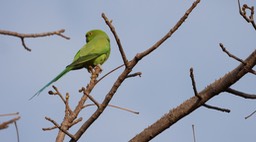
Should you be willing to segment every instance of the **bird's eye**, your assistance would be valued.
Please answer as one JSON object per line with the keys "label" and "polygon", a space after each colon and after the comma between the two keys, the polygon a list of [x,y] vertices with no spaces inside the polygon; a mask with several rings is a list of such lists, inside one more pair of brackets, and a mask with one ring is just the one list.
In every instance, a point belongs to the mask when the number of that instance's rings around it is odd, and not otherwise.
{"label": "bird's eye", "polygon": [[86,38],[92,35],[92,32],[90,32],[86,34]]}

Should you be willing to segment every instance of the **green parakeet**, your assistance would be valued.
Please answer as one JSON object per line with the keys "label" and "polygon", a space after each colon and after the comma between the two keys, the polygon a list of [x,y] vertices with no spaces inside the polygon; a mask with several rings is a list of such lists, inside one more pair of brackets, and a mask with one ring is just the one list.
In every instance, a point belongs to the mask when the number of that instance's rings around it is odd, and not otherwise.
{"label": "green parakeet", "polygon": [[91,30],[86,33],[86,42],[87,42],[76,54],[74,58],[72,63],[65,68],[62,72],[51,81],[42,88],[29,99],[30,100],[34,97],[40,94],[43,90],[54,82],[55,82],[60,78],[67,73],[72,70],[76,70],[78,69],[85,68],[89,69],[89,66],[94,67],[97,65],[102,65],[108,58],[110,54],[110,40],[107,34],[104,32],[100,30]]}

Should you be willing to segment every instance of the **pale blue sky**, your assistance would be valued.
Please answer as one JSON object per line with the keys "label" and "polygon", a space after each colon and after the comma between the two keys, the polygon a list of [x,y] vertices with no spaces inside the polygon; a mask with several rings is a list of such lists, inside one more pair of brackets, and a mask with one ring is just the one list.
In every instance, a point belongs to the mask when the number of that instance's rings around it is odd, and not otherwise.
{"label": "pale blue sky", "polygon": [[[87,1],[79,0],[75,1],[47,0],[43,1],[23,0],[2,0],[0,7],[0,29],[8,30],[25,33],[37,33],[58,30],[63,28],[66,30],[65,35],[70,36],[71,40],[66,40],[57,36],[33,39],[26,39],[26,44],[31,48],[33,52],[24,51],[19,38],[0,35],[0,45],[1,85],[0,89],[1,101],[0,105],[1,113],[20,112],[21,118],[18,123],[21,142],[28,142],[37,140],[38,142],[55,141],[58,130],[44,132],[40,128],[53,126],[52,124],[44,119],[45,115],[61,123],[64,113],[64,106],[58,97],[49,96],[47,92],[52,88],[48,88],[32,101],[27,101],[33,94],[65,68],[72,60],[74,55],[85,43],[84,35],[89,30],[97,28],[104,30],[110,36],[112,49],[110,58],[103,66],[103,75],[122,63],[122,60],[112,33],[101,17],[103,11],[109,19],[113,19],[113,23],[120,38],[128,58],[132,59],[136,54],[148,48],[162,37],[176,23],[194,1],[173,1],[165,0],[155,1],[149,0],[133,1]],[[255,30],[239,15],[237,1],[229,1],[214,0],[210,1],[202,1],[176,33],[169,39],[156,51],[141,61],[133,70],[142,72],[142,77],[127,79],[116,93],[110,104],[116,105],[133,109],[141,113],[136,115],[108,107],[102,115],[87,131],[80,141],[127,141],[161,117],[162,115],[192,96],[193,92],[189,75],[189,68],[193,67],[198,90],[199,92],[209,84],[237,66],[239,63],[228,57],[219,49],[219,42],[223,43],[229,51],[243,59],[247,57],[255,48]],[[255,141],[256,115],[247,120],[243,118],[256,109],[255,102],[251,100],[247,100],[223,93],[208,102],[210,104],[231,109],[231,113],[228,114],[204,108],[200,108],[174,125],[170,128],[155,138],[151,142],[183,141],[193,141],[191,124],[195,125],[197,140],[210,142],[223,141],[242,141],[251,142]],[[89,75],[85,69],[71,72],[54,84],[63,93],[70,92],[72,109],[80,97],[78,90],[89,82]],[[96,87],[92,94],[98,101],[102,100],[114,82],[121,70],[110,75]],[[255,93],[254,86],[256,79],[254,75],[247,75],[232,87],[250,93]],[[0,132],[0,141],[16,141],[16,135],[14,125],[7,129]],[[83,111],[80,115],[85,120],[96,109],[92,107]],[[250,5],[255,4],[254,0],[243,1]],[[74,133],[78,127],[69,130]],[[1,122],[10,118],[0,118]],[[67,136],[65,141],[70,140]]]}

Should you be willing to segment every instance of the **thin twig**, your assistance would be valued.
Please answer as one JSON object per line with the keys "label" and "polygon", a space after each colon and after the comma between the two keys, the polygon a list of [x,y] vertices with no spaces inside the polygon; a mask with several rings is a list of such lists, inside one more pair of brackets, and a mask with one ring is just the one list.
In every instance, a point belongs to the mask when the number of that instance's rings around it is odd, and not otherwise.
{"label": "thin twig", "polygon": [[194,142],[196,142],[196,138],[195,133],[194,124],[192,124],[193,137]]}
{"label": "thin twig", "polygon": [[188,17],[189,15],[197,5],[200,1],[201,0],[196,0],[192,5],[185,13],[180,19],[174,26],[174,27],[170,29],[168,33],[164,36],[151,47],[148,49],[140,53],[138,53],[135,57],[135,59],[138,63],[138,60],[142,60],[141,59],[149,54],[158,48],[163,43],[175,33],[178,29],[185,21]]}
{"label": "thin twig", "polygon": [[123,61],[126,67],[127,69],[128,67],[128,61],[124,51],[120,40],[115,30],[115,28],[112,24],[112,21],[109,21],[107,17],[106,17],[104,13],[102,13],[102,17],[105,21],[107,25],[108,25],[114,36],[116,40],[117,44],[119,48],[119,50],[121,54]]}
{"label": "thin twig", "polygon": [[[66,130],[62,129],[59,124],[50,118],[49,117],[45,117],[45,119],[51,122],[60,130],[66,134],[71,138],[74,138],[74,136]],[[43,128],[43,130],[44,130],[44,129]]]}
{"label": "thin twig", "polygon": [[197,91],[195,79],[194,78],[193,69],[191,66],[190,71],[190,75],[192,83],[194,94],[196,96],[201,100],[202,99],[201,96],[199,96]]}
{"label": "thin twig", "polygon": [[69,93],[66,93],[66,97],[65,106],[65,117],[69,117],[73,112],[70,107],[69,104]]}
{"label": "thin twig", "polygon": [[53,87],[52,85],[53,89],[57,92],[49,91],[48,94],[51,95],[58,95],[60,97],[64,104],[66,104],[66,102],[63,96],[59,91],[57,87],[53,85]]}
{"label": "thin twig", "polygon": [[126,79],[127,78],[136,77],[137,76],[141,77],[142,72],[141,74],[141,72],[137,72],[135,73],[134,73],[127,75]]}
{"label": "thin twig", "polygon": [[124,66],[124,64],[121,65],[110,71],[99,79],[97,80],[96,84],[106,77],[107,76],[120,68]]}
{"label": "thin twig", "polygon": [[10,113],[6,114],[0,114],[0,117],[6,116],[10,116],[17,115],[20,113],[18,112],[14,113]]}
{"label": "thin twig", "polygon": [[248,71],[251,72],[249,73],[256,75],[256,71],[252,69]]}
{"label": "thin twig", "polygon": [[246,99],[256,99],[256,95],[252,94],[248,94],[234,89],[230,88],[229,88],[225,90],[227,91],[226,92],[230,93],[237,96],[242,97]]}
{"label": "thin twig", "polygon": [[46,128],[42,128],[43,131],[48,131],[58,128],[57,126],[53,126],[53,127]]}
{"label": "thin twig", "polygon": [[83,86],[79,91],[79,92],[83,92],[83,94],[87,96],[97,107],[100,107],[100,105],[91,95],[87,94],[85,89]]}
{"label": "thin twig", "polygon": [[[136,114],[140,114],[138,113],[140,112],[136,111],[130,109],[117,106],[116,105],[108,104],[109,107],[117,108],[118,109],[130,112]],[[95,104],[88,104],[84,105],[84,108],[92,106],[95,106]]]}
{"label": "thin twig", "polygon": [[[226,49],[222,43],[219,44],[223,51],[224,52],[230,57],[244,64],[245,64],[244,60],[241,59],[232,54]],[[255,75],[256,75],[256,71],[252,70],[254,69],[249,69],[249,72]]]}
{"label": "thin twig", "polygon": [[43,37],[48,36],[57,35],[68,40],[71,38],[69,37],[68,37],[62,34],[63,33],[66,31],[64,29],[60,29],[62,30],[59,30],[51,32],[38,33],[28,34],[21,33],[10,31],[4,30],[0,30],[0,34],[5,35],[12,36],[20,38],[23,46],[27,51],[31,51],[31,49],[27,47],[26,43],[25,45],[25,40],[23,39],[28,38],[32,38]]}
{"label": "thin twig", "polygon": [[215,107],[217,106],[212,106],[207,104],[203,104],[203,106],[209,109],[213,109],[218,111],[227,112],[225,113],[230,113],[230,110],[225,108]]}
{"label": "thin twig", "polygon": [[247,119],[256,113],[256,110],[249,115],[244,118]]}
{"label": "thin twig", "polygon": [[227,50],[226,49],[222,43],[219,43],[219,46],[222,48],[223,52],[224,52],[230,57],[244,64],[246,63],[241,59],[232,54]]}
{"label": "thin twig", "polygon": [[15,125],[17,137],[17,141],[20,142],[19,133],[17,123],[17,121],[14,122]]}
{"label": "thin twig", "polygon": [[109,104],[108,106],[122,110],[130,112],[135,114],[139,114],[139,112],[135,111],[125,108],[124,108],[114,105]]}
{"label": "thin twig", "polygon": [[79,118],[74,120],[70,126],[71,127],[76,124],[82,121],[84,119],[81,117]]}

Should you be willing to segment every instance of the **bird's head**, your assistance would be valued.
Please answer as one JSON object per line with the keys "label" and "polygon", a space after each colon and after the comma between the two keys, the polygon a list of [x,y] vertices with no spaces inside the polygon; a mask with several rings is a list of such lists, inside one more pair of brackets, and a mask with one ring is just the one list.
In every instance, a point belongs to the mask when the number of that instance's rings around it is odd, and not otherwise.
{"label": "bird's head", "polygon": [[94,30],[88,31],[85,36],[86,36],[86,41],[87,43],[96,37],[102,36],[103,37],[107,38],[109,41],[109,38],[107,34],[103,31],[98,29],[96,29]]}

